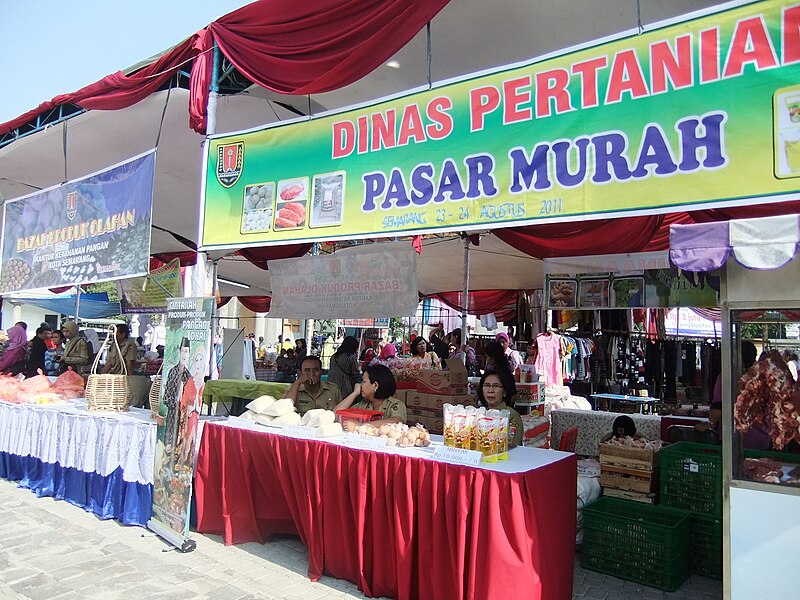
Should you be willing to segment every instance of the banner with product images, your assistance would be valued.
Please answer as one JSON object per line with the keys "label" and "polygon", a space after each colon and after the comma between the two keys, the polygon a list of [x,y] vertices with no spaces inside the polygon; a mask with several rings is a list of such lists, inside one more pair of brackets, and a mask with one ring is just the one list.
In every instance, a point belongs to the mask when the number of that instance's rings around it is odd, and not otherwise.
{"label": "banner with product images", "polygon": [[149,268],[151,217],[156,154],[153,150],[101,172],[6,202],[3,222],[2,257],[0,264],[0,293],[114,280],[145,274]]}
{"label": "banner with product images", "polygon": [[147,526],[179,546],[188,537],[191,494],[199,416],[202,403],[204,380],[209,364],[211,322],[213,298],[175,298],[167,300],[166,339],[161,388],[157,435],[153,511],[153,517]]}
{"label": "banner with product images", "polygon": [[201,246],[212,248],[500,227],[595,217],[696,209],[718,205],[740,205],[797,198],[800,191],[800,7],[776,0],[764,0],[679,23],[665,23],[600,44],[585,46],[490,74],[479,74],[427,90],[336,113],[239,133],[213,136],[206,145]]}
{"label": "banner with product images", "polygon": [[619,308],[719,307],[719,276],[685,272],[681,273],[671,268],[668,251],[656,251],[624,254],[585,256],[544,259],[544,267],[548,309],[567,310]]}
{"label": "banner with product images", "polygon": [[183,281],[179,258],[174,260],[152,271],[145,277],[139,277],[127,279],[117,282],[123,314],[151,314],[167,312],[167,299],[172,298],[178,298],[183,296]]}
{"label": "banner with product images", "polygon": [[382,318],[386,315],[413,316],[419,301],[416,280],[416,254],[409,243],[387,242],[354,247],[331,254],[270,261],[271,302],[269,318],[359,319]]}

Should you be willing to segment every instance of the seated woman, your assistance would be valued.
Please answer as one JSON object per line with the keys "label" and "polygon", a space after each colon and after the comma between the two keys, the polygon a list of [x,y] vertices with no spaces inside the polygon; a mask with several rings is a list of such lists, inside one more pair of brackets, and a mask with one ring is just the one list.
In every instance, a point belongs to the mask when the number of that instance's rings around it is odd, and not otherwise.
{"label": "seated woman", "polygon": [[439,357],[434,351],[428,351],[428,342],[423,338],[419,336],[412,341],[410,350],[411,355],[409,360],[414,363],[419,363],[422,368],[431,369],[437,369],[441,368],[441,362]]}
{"label": "seated woman", "polygon": [[393,397],[396,390],[396,382],[390,369],[384,365],[376,364],[367,367],[362,376],[362,383],[356,384],[352,393],[345,398],[335,407],[333,411],[355,408],[379,411],[385,415],[383,419],[369,422],[374,426],[386,423],[404,423],[407,419],[407,408],[403,402]]}
{"label": "seated woman", "polygon": [[481,378],[477,392],[477,398],[479,405],[498,410],[510,410],[508,437],[508,447],[512,448],[521,444],[523,439],[523,426],[520,414],[513,407],[513,397],[516,392],[516,388],[512,376],[507,371],[499,371],[487,370]]}

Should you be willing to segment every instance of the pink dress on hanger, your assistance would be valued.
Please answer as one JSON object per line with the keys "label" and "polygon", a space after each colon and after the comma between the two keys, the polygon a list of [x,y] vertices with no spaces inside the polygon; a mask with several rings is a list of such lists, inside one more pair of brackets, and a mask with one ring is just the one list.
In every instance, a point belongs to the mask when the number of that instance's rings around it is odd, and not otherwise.
{"label": "pink dress on hanger", "polygon": [[561,362],[560,358],[561,342],[560,337],[551,333],[545,333],[536,337],[536,341],[538,352],[535,365],[537,373],[544,376],[546,386],[562,386],[563,382],[561,374]]}

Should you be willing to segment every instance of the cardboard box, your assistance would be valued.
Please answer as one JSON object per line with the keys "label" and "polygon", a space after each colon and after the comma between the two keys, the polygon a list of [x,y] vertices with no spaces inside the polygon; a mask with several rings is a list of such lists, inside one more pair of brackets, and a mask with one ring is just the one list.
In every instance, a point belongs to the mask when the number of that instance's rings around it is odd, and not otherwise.
{"label": "cardboard box", "polygon": [[[408,405],[409,390],[403,389],[398,389],[393,396],[400,401],[407,405]],[[414,393],[413,391],[410,393]]]}
{"label": "cardboard box", "polygon": [[426,394],[413,391],[408,391],[407,395],[406,404],[407,408],[427,406],[427,401]]}
{"label": "cardboard box", "polygon": [[422,393],[442,395],[465,395],[467,392],[467,372],[465,366],[459,361],[450,361],[448,370],[430,370],[426,369],[420,370],[417,376],[417,391]]}

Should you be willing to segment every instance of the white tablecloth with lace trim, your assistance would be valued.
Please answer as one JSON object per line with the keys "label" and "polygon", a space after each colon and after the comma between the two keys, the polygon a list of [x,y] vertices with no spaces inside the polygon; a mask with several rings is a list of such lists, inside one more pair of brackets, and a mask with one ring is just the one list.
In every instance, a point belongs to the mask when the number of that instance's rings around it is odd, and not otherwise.
{"label": "white tablecloth with lace trim", "polygon": [[57,463],[63,467],[107,476],[122,466],[124,481],[153,485],[154,460],[156,441],[156,423],[149,418],[150,410],[132,408],[126,413],[103,413],[86,411],[82,402],[75,402],[44,405],[10,403],[0,400],[0,451],[24,457],[29,456],[47,463]]}

